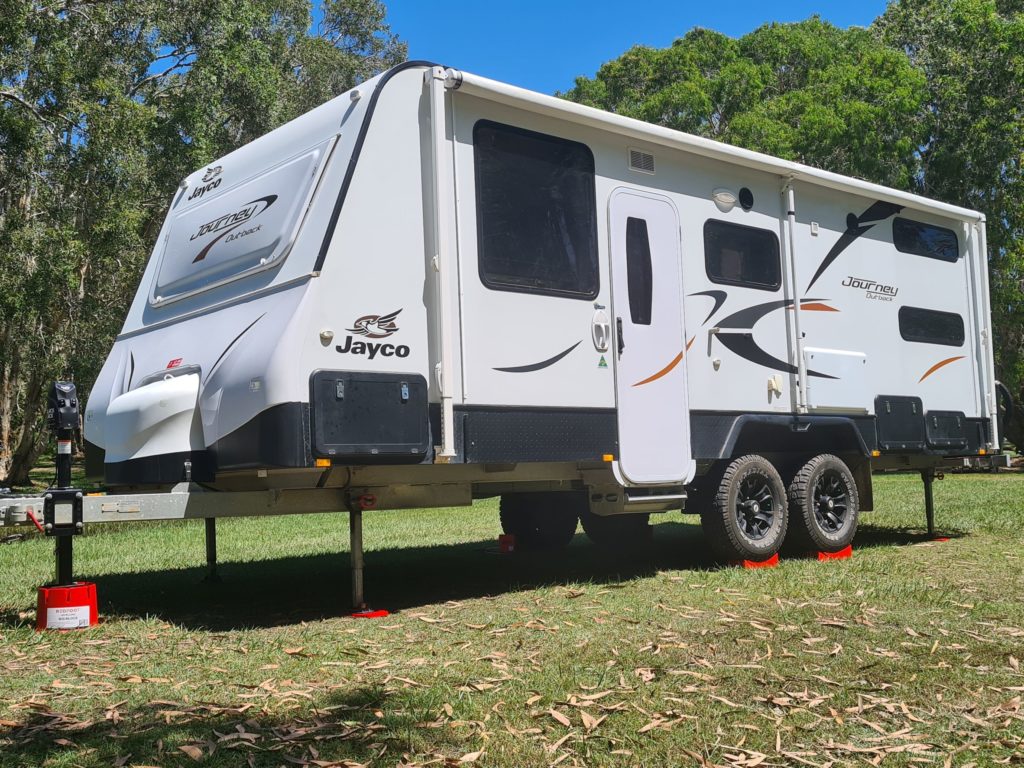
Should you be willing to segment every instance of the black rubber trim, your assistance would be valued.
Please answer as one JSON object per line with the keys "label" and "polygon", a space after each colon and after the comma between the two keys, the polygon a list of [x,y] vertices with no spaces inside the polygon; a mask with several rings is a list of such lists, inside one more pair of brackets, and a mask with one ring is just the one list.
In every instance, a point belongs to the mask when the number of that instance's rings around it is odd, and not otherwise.
{"label": "black rubber trim", "polygon": [[614,409],[588,408],[473,406],[459,406],[455,408],[457,437],[460,433],[465,463],[600,461],[604,454],[618,454],[618,437],[617,416]]}
{"label": "black rubber trim", "polygon": [[419,67],[428,68],[442,65],[427,61],[416,60],[405,62],[385,72],[375,87],[371,96],[350,157],[347,169],[338,194],[313,271],[319,272],[322,268],[343,206],[353,179],[355,171],[381,91],[391,78],[403,71]]}
{"label": "black rubber trim", "polygon": [[195,482],[213,482],[215,475],[215,461],[210,451],[179,452],[146,457],[113,463],[105,463],[104,468],[104,477],[107,484],[112,486],[125,485],[160,484],[171,484],[186,481],[185,462],[191,462],[191,480]]}

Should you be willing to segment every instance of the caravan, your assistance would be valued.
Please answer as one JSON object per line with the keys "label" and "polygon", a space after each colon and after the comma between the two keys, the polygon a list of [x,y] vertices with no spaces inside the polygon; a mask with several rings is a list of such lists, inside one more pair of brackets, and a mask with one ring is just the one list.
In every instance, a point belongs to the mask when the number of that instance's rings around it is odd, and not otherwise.
{"label": "caravan", "polygon": [[727,559],[766,559],[788,542],[834,552],[853,540],[859,511],[872,508],[871,470],[907,467],[930,477],[941,460],[999,450],[983,217],[979,213],[655,126],[428,63],[410,61],[367,82],[192,174],[178,188],[124,326],[89,397],[84,419],[88,465],[114,492],[159,493],[185,482],[214,492],[338,492],[368,508],[467,505],[477,498],[501,496],[501,524],[522,546],[553,547],[568,543],[580,519],[589,536],[611,546],[643,541],[651,512],[699,512],[711,544]]}

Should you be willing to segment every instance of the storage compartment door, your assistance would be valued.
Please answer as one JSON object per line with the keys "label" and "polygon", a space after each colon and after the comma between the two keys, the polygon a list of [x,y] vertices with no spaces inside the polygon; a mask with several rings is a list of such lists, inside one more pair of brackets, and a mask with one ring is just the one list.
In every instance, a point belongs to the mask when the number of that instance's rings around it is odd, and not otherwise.
{"label": "storage compartment door", "polygon": [[311,378],[311,399],[314,452],[316,456],[333,458],[364,464],[387,463],[419,463],[426,456],[430,443],[426,380],[420,375],[332,371],[316,371]]}

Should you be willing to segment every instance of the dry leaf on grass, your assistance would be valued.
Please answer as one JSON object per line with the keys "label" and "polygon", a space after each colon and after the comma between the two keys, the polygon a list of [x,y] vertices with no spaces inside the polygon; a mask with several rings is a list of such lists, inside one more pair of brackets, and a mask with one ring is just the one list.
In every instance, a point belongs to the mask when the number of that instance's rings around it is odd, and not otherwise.
{"label": "dry leaf on grass", "polygon": [[476,761],[484,754],[484,750],[468,753],[464,755],[459,759],[459,763],[472,763]]}
{"label": "dry leaf on grass", "polygon": [[548,710],[548,713],[557,721],[566,727],[571,727],[571,722],[569,718],[565,715],[552,708]]}
{"label": "dry leaf on grass", "polygon": [[178,747],[179,750],[194,760],[199,761],[203,758],[204,754],[203,750],[199,747],[195,745],[183,745]]}

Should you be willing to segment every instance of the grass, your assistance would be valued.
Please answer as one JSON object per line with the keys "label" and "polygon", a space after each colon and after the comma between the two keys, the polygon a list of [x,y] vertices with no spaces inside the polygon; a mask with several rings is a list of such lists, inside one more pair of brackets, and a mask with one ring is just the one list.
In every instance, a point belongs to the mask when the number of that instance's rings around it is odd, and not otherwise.
{"label": "grass", "polygon": [[938,544],[924,538],[920,480],[910,475],[876,478],[876,511],[864,514],[853,560],[828,563],[789,559],[773,570],[715,569],[690,518],[674,514],[658,517],[653,546],[643,556],[615,557],[593,547],[581,533],[563,554],[495,555],[496,503],[487,500],[467,509],[366,513],[367,597],[393,615],[375,622],[348,619],[347,522],[344,514],[220,521],[218,529],[223,582],[205,585],[202,523],[98,525],[76,543],[76,574],[97,582],[104,622],[96,629],[66,634],[33,632],[35,587],[51,577],[52,542],[37,538],[0,547],[0,766],[288,766],[419,765],[544,766],[805,765],[991,765],[1024,762],[1024,506],[1024,476],[954,475],[935,485],[939,526],[952,540]]}

